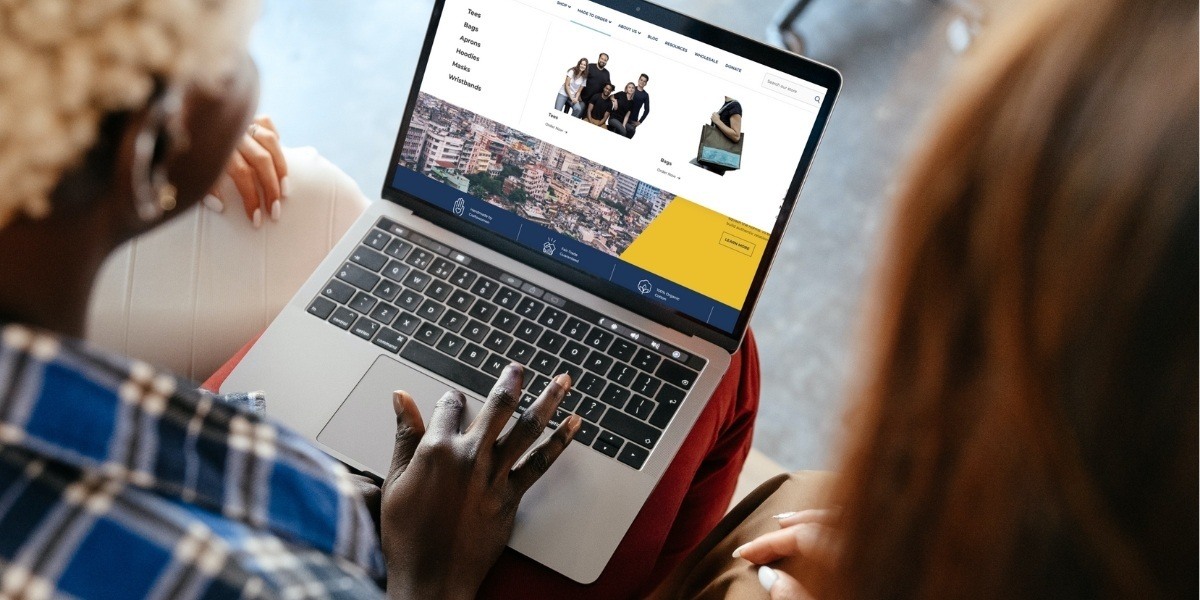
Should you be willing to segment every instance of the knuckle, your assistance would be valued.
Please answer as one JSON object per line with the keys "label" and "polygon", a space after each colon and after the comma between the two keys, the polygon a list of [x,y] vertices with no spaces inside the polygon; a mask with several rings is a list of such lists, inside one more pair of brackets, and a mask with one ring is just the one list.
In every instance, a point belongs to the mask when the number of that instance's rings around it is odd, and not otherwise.
{"label": "knuckle", "polygon": [[497,385],[492,391],[491,396],[493,400],[502,406],[513,409],[516,408],[519,402],[519,395],[508,389]]}
{"label": "knuckle", "polygon": [[544,450],[538,449],[531,453],[527,459],[527,464],[533,473],[539,476],[547,472],[550,467],[552,462]]}
{"label": "knuckle", "polygon": [[436,407],[440,409],[447,409],[454,410],[461,409],[464,405],[464,397],[460,392],[454,391],[450,391],[443,395],[436,403]]}
{"label": "knuckle", "polygon": [[523,435],[527,437],[534,438],[540,435],[546,424],[542,422],[535,416],[531,415],[532,411],[527,411],[514,425],[514,429],[517,429]]}

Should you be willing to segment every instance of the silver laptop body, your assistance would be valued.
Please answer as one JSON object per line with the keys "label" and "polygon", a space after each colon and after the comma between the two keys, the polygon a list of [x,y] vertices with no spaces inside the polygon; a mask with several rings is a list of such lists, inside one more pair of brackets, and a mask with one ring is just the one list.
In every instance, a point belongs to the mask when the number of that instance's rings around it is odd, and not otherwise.
{"label": "silver laptop body", "polygon": [[[595,582],[695,423],[730,363],[840,86],[840,76],[830,68],[765,47],[642,1],[574,2],[507,0],[486,3],[483,15],[460,0],[438,0],[384,189],[385,198],[371,205],[296,294],[222,386],[222,391],[265,390],[270,416],[313,440],[322,450],[356,468],[384,477],[390,462],[395,428],[390,392],[408,390],[427,419],[437,399],[450,387],[462,389],[470,399],[464,426],[480,411],[494,369],[524,340],[528,382],[570,368],[577,374],[599,375],[606,384],[578,394],[570,412],[595,414],[593,437],[569,447],[548,474],[527,493],[517,515],[511,548],[580,583]],[[448,77],[436,49],[448,37],[471,39],[456,30],[477,21],[483,43],[455,45],[477,56],[487,51],[487,18],[507,2],[514,12],[533,10],[567,29],[592,15],[587,30],[613,29],[610,36],[638,29],[689,32],[674,39],[696,47],[707,41],[749,65],[766,64],[804,82],[819,82],[813,116],[789,142],[798,145],[792,169],[781,175],[778,219],[763,230],[770,234],[736,320],[714,329],[693,305],[689,314],[653,298],[675,298],[673,283],[650,276],[619,285],[562,259],[577,242],[568,229],[540,244],[489,232],[469,215],[492,210],[546,228],[527,205],[510,211],[463,191],[470,167],[466,157],[451,165],[436,163],[416,179],[404,166],[407,141],[428,80]],[[455,301],[498,304],[503,293],[506,304],[487,314],[454,309]],[[696,141],[688,140],[675,169],[687,176],[709,176],[685,170]],[[489,165],[510,164],[529,146],[508,140],[506,158]],[[595,136],[615,135],[576,120],[563,127]],[[767,143],[768,124],[759,124],[744,144]],[[651,116],[635,137],[611,143],[653,140]],[[567,359],[560,354],[584,345],[587,358]],[[770,76],[762,81],[765,95],[782,93]],[[518,316],[515,328],[497,322],[499,312]],[[664,34],[636,31],[657,43]],[[654,90],[655,100],[666,99],[670,90]],[[449,78],[472,80],[452,69]],[[554,368],[533,369],[535,359]],[[617,195],[615,184],[599,193]],[[739,244],[737,237],[713,243]],[[628,65],[619,78],[639,69]],[[565,111],[551,120],[574,118]],[[748,130],[752,103],[746,101]],[[435,328],[438,337],[421,338]],[[456,367],[470,372],[464,380]]]}

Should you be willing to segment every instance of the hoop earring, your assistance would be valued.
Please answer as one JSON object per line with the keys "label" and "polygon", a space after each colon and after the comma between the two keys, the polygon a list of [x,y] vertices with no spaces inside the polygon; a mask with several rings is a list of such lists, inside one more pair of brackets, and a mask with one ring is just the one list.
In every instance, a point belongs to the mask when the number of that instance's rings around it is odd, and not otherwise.
{"label": "hoop earring", "polygon": [[153,167],[154,159],[158,152],[160,133],[167,128],[169,118],[178,113],[179,98],[174,94],[169,94],[153,105],[147,117],[147,124],[138,132],[134,145],[134,155],[131,171],[134,209],[142,223],[151,223],[161,218],[164,213],[174,209],[177,203],[177,188],[169,182],[165,165]]}

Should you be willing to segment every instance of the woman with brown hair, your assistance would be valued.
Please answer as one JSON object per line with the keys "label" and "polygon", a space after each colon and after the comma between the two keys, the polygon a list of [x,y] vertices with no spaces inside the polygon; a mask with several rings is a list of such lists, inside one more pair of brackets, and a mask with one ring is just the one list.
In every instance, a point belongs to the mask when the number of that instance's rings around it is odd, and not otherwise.
{"label": "woman with brown hair", "polygon": [[[850,439],[830,497],[822,502],[801,486],[811,475],[776,482],[734,510],[668,584],[662,596],[756,596],[766,587],[772,598],[1018,598],[1197,597],[1197,158],[1197,7],[1195,2],[1112,0],[1041,2],[988,39],[941,111],[936,133],[917,158],[898,203],[868,334],[872,336],[863,387],[848,424]],[[777,514],[807,504],[838,509]]]}

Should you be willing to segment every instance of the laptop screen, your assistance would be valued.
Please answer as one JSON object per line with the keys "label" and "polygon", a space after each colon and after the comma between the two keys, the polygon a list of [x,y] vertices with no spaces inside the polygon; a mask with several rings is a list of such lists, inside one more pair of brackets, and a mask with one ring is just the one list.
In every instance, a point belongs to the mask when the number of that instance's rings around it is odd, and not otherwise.
{"label": "laptop screen", "polygon": [[730,335],[744,325],[743,313],[763,275],[763,259],[770,256],[802,177],[802,156],[815,146],[814,123],[831,90],[655,24],[605,5],[579,0],[446,0],[427,58],[388,186],[549,258]]}

